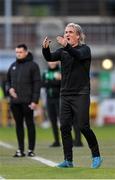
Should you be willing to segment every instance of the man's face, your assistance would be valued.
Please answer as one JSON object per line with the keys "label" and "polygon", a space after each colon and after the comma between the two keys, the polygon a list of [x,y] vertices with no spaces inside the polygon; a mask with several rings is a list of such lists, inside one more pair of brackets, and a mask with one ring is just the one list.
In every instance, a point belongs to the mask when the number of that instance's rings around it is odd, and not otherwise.
{"label": "man's face", "polygon": [[66,27],[65,30],[64,34],[64,38],[67,39],[68,43],[74,47],[74,46],[78,45],[79,39],[79,35],[73,27],[69,26],[70,27]]}
{"label": "man's face", "polygon": [[25,48],[16,48],[16,51],[15,49],[17,59],[23,59],[27,56],[28,52],[25,50],[23,49]]}

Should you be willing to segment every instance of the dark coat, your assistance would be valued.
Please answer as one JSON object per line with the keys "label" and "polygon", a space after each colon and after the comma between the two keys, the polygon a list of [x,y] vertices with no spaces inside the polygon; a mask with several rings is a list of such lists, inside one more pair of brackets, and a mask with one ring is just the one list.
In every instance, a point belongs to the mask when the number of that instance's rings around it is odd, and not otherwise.
{"label": "dark coat", "polygon": [[18,59],[12,64],[11,65],[8,71],[7,76],[6,88],[7,92],[8,92],[10,88],[14,88],[18,97],[19,98],[15,98],[11,97],[10,96],[12,104],[13,103],[29,103],[33,102],[38,103],[39,98],[40,94],[41,81],[40,74],[39,66],[33,61],[33,57],[31,53],[29,52],[27,56],[22,60],[18,60]]}

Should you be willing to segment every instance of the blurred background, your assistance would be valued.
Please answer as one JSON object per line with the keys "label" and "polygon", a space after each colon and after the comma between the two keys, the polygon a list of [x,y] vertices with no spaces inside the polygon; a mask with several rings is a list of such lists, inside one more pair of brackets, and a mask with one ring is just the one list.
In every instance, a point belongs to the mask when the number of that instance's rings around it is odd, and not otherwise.
{"label": "blurred background", "polygon": [[[102,126],[104,125],[115,124],[115,0],[94,0],[96,1],[88,0],[0,0],[0,127],[12,126],[14,122],[11,115],[9,107],[9,100],[5,92],[5,86],[6,74],[8,69],[10,65],[15,59],[15,53],[14,48],[20,43],[25,43],[33,53],[35,60],[40,66],[41,74],[47,66],[41,52],[41,45],[43,40],[46,35],[48,35],[52,41],[52,49],[57,47],[57,45],[55,37],[58,35],[62,35],[64,28],[67,23],[72,22],[80,24],[83,28],[86,35],[86,43],[91,47],[92,55],[92,60],[90,76],[91,76],[91,102],[90,113],[91,123],[96,126]],[[45,96],[44,89],[41,89],[41,95],[40,102],[37,109],[35,113],[36,124],[43,126],[44,122],[48,122],[47,112],[45,105]]]}

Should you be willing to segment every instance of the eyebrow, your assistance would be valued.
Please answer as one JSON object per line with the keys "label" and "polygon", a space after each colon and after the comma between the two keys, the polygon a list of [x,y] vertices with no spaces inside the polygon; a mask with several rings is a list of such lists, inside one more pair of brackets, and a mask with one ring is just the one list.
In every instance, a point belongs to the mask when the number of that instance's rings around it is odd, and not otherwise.
{"label": "eyebrow", "polygon": [[16,50],[16,52],[24,52],[22,50],[20,51],[21,50]]}
{"label": "eyebrow", "polygon": [[76,31],[69,30],[67,31],[65,31],[65,33],[69,32],[73,32],[74,33]]}

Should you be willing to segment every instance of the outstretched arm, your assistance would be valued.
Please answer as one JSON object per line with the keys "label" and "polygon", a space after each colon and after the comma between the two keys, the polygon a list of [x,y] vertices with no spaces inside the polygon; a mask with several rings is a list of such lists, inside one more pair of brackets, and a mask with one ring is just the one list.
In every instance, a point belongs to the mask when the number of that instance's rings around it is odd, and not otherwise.
{"label": "outstretched arm", "polygon": [[91,58],[91,52],[89,47],[85,45],[83,46],[80,47],[82,48],[75,48],[73,47],[69,44],[68,43],[64,49],[66,51],[73,57],[78,58],[76,59],[82,60],[86,59]]}
{"label": "outstretched arm", "polygon": [[84,60],[84,57],[86,59],[91,57],[90,47],[89,49],[89,47],[84,45],[85,46],[81,46],[81,48],[76,48],[71,46],[73,45],[70,45],[68,40],[66,40],[68,39],[60,36],[57,37],[57,42],[64,47],[64,50],[68,52],[71,56],[76,58],[80,60]]}

